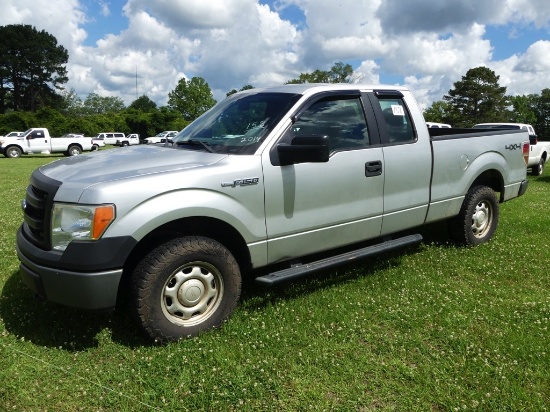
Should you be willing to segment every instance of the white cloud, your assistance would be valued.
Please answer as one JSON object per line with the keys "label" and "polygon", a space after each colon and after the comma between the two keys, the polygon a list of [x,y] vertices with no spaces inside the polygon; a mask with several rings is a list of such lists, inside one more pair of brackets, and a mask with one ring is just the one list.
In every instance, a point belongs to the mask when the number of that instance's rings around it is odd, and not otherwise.
{"label": "white cloud", "polygon": [[[530,46],[501,61],[493,60],[494,44],[487,36],[486,25],[503,25],[508,32],[521,39],[534,30],[548,30],[550,11],[546,0],[458,0],[450,2],[383,0],[274,0],[271,7],[256,0],[127,0],[121,10],[115,2],[99,0],[85,7],[77,0],[3,0],[0,24],[31,24],[54,35],[69,52],[69,88],[73,88],[83,97],[92,92],[122,97],[128,104],[136,98],[136,70],[138,83],[138,95],[146,94],[161,105],[166,103],[168,94],[182,77],[201,76],[207,81],[218,99],[225,97],[225,93],[248,84],[258,87],[281,84],[305,72],[317,69],[328,70],[337,61],[353,64],[356,79],[369,83],[398,79],[411,87],[423,106],[439,100],[468,69],[482,65],[489,67],[501,76],[501,83],[515,94],[538,93],[545,87],[546,75],[550,69],[550,49],[548,40],[535,39]],[[96,28],[106,20],[118,19],[121,14],[125,19],[120,26],[91,43],[86,41],[86,29],[93,21]],[[282,19],[287,7],[299,8],[306,19],[305,23]],[[95,16],[91,10],[95,4],[98,10]]]}

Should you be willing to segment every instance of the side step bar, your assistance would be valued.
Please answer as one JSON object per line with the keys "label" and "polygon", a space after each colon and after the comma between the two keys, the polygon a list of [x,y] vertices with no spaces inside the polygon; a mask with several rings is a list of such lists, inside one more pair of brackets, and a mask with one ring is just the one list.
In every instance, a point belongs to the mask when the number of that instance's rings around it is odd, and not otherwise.
{"label": "side step bar", "polygon": [[423,239],[420,234],[414,234],[390,240],[360,249],[305,264],[300,264],[255,278],[257,283],[270,286],[282,282],[301,277],[310,273],[350,262],[357,259],[364,258],[378,254],[411,245],[420,243]]}

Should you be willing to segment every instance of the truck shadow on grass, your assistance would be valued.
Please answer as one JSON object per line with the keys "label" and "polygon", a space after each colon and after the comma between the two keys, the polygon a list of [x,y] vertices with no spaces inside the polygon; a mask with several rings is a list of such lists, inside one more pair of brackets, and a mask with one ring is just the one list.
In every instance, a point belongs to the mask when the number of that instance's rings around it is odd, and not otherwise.
{"label": "truck shadow on grass", "polygon": [[8,333],[21,340],[30,341],[40,346],[61,348],[70,351],[80,351],[99,346],[100,340],[110,335],[112,340],[130,347],[150,344],[147,338],[142,334],[137,325],[126,311],[120,310],[109,312],[97,312],[81,310],[51,303],[36,296],[23,285],[18,272],[14,272],[5,282],[0,299],[0,316],[3,320]]}
{"label": "truck shadow on grass", "polygon": [[253,278],[244,278],[241,299],[241,305],[254,310],[282,301],[294,299],[322,289],[328,288],[351,281],[360,277],[370,276],[382,270],[401,266],[404,257],[421,252],[422,244],[431,244],[441,247],[457,247],[449,239],[446,222],[438,222],[410,231],[403,232],[398,235],[407,235],[420,232],[424,240],[420,245],[407,246],[403,248],[358,260],[332,268],[322,270],[295,280],[267,287],[257,284]]}
{"label": "truck shadow on grass", "polygon": [[[32,342],[40,346],[60,348],[71,352],[81,351],[99,346],[102,340],[111,340],[127,347],[135,347],[151,345],[152,341],[146,337],[132,317],[127,296],[122,295],[115,311],[109,312],[93,312],[67,307],[42,300],[25,287],[18,272],[14,272],[5,282],[0,299],[0,314],[8,333],[19,339]],[[404,257],[409,254],[419,253],[419,246],[411,246],[401,249],[322,271],[293,281],[267,288],[256,283],[252,277],[244,277],[240,305],[248,310],[259,310],[268,305],[295,299],[319,290],[348,282],[359,277],[370,276],[381,270],[401,265]],[[438,244],[444,247],[449,245],[444,228],[439,224],[424,227],[420,232],[424,238],[424,243]]]}

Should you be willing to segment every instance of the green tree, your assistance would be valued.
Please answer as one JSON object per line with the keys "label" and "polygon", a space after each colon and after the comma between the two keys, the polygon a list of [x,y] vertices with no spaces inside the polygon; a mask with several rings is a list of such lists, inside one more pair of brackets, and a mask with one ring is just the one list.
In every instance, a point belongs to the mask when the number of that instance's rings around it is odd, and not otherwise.
{"label": "green tree", "polygon": [[65,66],[68,60],[68,51],[62,46],[57,44],[57,39],[52,35],[44,31],[37,31],[35,27],[28,25],[8,25],[0,27],[0,113],[4,113],[8,110],[23,110],[34,111],[38,108],[46,105],[53,106],[58,106],[63,102],[55,90],[62,89],[62,85],[68,81],[67,72]]}
{"label": "green tree", "polygon": [[157,104],[151,100],[148,96],[144,95],[142,95],[137,99],[130,104],[129,108],[135,109],[144,112],[148,112],[153,111],[157,108]]}
{"label": "green tree", "polygon": [[537,117],[534,110],[536,100],[537,100],[536,96],[532,95],[525,96],[524,94],[520,96],[510,96],[509,99],[511,104],[513,108],[509,121],[515,123],[523,123],[535,125],[537,121]]}
{"label": "green tree", "polygon": [[255,88],[251,85],[246,85],[241,88],[241,89],[237,91],[236,89],[232,89],[230,92],[226,93],[226,97],[228,97],[238,92],[239,91],[241,91],[253,89]]}
{"label": "green tree", "polygon": [[543,140],[550,140],[550,88],[546,88],[542,90],[540,95],[532,96],[533,100],[532,103],[534,112],[536,117],[536,121],[534,123],[535,130],[539,138]]}
{"label": "green tree", "polygon": [[82,100],[78,95],[75,90],[71,88],[69,91],[65,90],[61,92],[62,102],[60,106],[60,110],[64,113],[71,116],[81,116],[83,113],[83,104]]}
{"label": "green tree", "polygon": [[424,116],[426,121],[451,124],[453,127],[457,124],[461,123],[460,120],[460,115],[454,108],[450,103],[443,101],[437,101],[432,103],[430,107],[424,110]]}
{"label": "green tree", "polygon": [[471,127],[473,124],[485,122],[501,122],[506,121],[509,117],[509,112],[507,108],[509,103],[506,93],[506,87],[501,87],[498,83],[499,77],[493,71],[486,67],[477,67],[467,71],[466,75],[461,80],[454,83],[454,88],[450,90],[448,94],[443,97],[444,101],[448,102],[460,115],[458,127]]}
{"label": "green tree", "polygon": [[83,104],[83,111],[87,114],[101,114],[114,113],[122,111],[125,107],[124,102],[121,98],[109,96],[105,97],[100,96],[95,93],[90,93],[85,100]]}
{"label": "green tree", "polygon": [[318,69],[310,73],[301,73],[297,79],[290,80],[285,84],[321,83],[349,83],[353,72],[351,65],[338,62],[328,71],[322,71]]}
{"label": "green tree", "polygon": [[184,119],[189,122],[194,120],[217,103],[213,96],[210,88],[207,82],[202,77],[193,77],[190,81],[184,78],[180,79],[175,89],[168,94],[168,107],[181,113]]}

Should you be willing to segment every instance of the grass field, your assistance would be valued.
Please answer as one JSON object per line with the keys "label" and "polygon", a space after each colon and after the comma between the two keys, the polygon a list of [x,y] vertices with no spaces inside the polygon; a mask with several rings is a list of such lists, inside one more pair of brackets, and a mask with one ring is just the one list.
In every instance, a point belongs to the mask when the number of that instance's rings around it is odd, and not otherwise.
{"label": "grass field", "polygon": [[0,158],[1,183],[0,218],[0,411],[260,411],[267,410],[290,411],[550,411],[550,172],[538,177],[529,176],[530,186],[524,197],[501,205],[501,222],[493,241],[478,248],[459,248],[447,243],[442,224],[422,229],[426,241],[419,247],[374,258],[271,289],[262,289],[249,282],[244,284],[242,301],[234,315],[223,328],[196,338],[162,346],[150,344],[140,333],[125,310],[104,314],[88,313],[36,300],[20,281],[14,236],[22,218],[20,206],[31,171],[55,156],[40,156],[15,159]]}

